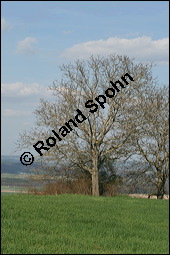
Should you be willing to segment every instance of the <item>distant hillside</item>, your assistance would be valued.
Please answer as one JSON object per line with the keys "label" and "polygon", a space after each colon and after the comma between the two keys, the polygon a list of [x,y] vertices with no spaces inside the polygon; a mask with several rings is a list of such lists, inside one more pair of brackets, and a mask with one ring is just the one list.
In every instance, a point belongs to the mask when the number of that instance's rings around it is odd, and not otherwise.
{"label": "distant hillside", "polygon": [[18,162],[19,164],[20,160],[20,156],[18,155],[19,156],[13,155],[1,155],[1,163],[4,162]]}
{"label": "distant hillside", "polygon": [[20,156],[16,156],[10,155],[11,156],[6,155],[2,155],[1,158],[1,173],[10,173],[14,174],[25,173],[30,173],[31,169],[32,169],[37,165],[35,164],[31,166],[24,166],[20,161]]}

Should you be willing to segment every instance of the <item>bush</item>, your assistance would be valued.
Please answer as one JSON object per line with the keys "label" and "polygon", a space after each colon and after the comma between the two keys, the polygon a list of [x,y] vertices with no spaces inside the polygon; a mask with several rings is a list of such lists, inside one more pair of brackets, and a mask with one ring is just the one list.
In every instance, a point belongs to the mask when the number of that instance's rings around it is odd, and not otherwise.
{"label": "bush", "polygon": [[43,190],[43,194],[55,195],[56,194],[82,194],[91,195],[91,180],[87,179],[78,179],[74,180],[63,180],[57,181],[53,183],[49,183],[44,186]]}
{"label": "bush", "polygon": [[[76,178],[78,179],[68,180],[59,180],[55,182],[51,183],[45,184],[42,190],[43,191],[40,191],[35,188],[30,189],[29,192],[35,195],[40,195],[40,194],[44,195],[48,195],[67,194],[79,194],[92,195],[92,188],[91,179],[89,178]],[[112,196],[116,195],[116,185],[114,184],[102,183],[100,186],[100,195],[105,196]]]}
{"label": "bush", "polygon": [[100,195],[105,196],[115,196],[117,193],[117,189],[115,184],[107,183],[103,183],[105,184],[100,185]]}

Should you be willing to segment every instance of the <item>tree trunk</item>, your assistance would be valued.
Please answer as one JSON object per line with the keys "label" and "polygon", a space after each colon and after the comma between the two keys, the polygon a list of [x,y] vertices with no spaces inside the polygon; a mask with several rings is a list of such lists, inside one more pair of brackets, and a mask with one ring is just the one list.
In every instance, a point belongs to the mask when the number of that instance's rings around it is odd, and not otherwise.
{"label": "tree trunk", "polygon": [[157,199],[163,199],[165,192],[165,181],[161,174],[161,173],[160,169],[158,172],[158,176],[157,189]]}
{"label": "tree trunk", "polygon": [[95,196],[99,196],[99,180],[98,171],[96,171],[92,173],[92,195]]}
{"label": "tree trunk", "polygon": [[158,184],[157,189],[157,199],[163,199],[165,193],[164,186],[164,182],[163,184],[162,182]]}
{"label": "tree trunk", "polygon": [[98,157],[97,153],[94,153],[93,156],[93,164],[92,179],[92,195],[95,196],[99,196],[99,180],[98,165]]}
{"label": "tree trunk", "polygon": [[157,199],[163,199],[164,195],[165,194],[159,194],[161,195],[157,195]]}

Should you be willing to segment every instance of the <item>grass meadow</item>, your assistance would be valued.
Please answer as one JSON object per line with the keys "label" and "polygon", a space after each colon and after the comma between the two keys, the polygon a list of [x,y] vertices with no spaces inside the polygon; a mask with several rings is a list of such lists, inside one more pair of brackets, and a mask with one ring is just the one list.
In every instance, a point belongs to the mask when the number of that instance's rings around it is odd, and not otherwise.
{"label": "grass meadow", "polygon": [[97,197],[82,195],[69,195],[71,194],[53,196],[45,195],[14,195],[2,196],[2,249],[1,254],[97,254],[168,254],[168,200],[151,200],[147,199],[133,198],[126,196],[104,197]]}

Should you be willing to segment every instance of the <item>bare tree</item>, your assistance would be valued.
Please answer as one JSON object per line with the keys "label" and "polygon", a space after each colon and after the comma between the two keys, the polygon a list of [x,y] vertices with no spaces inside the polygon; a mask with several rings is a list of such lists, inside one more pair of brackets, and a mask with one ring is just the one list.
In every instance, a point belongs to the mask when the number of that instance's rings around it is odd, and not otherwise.
{"label": "bare tree", "polygon": [[[136,155],[140,162],[140,166],[136,166],[136,170],[131,171],[128,176],[131,176],[132,183],[134,180],[141,183],[141,181],[148,185],[152,183],[154,186],[155,193],[158,199],[162,199],[165,193],[165,186],[169,173],[169,98],[168,87],[164,87],[160,88],[156,86],[151,86],[144,91],[138,95],[138,99],[134,105],[133,103],[133,114],[131,117],[130,125],[127,127],[133,130],[133,135],[132,139],[131,144],[128,149],[130,155]],[[136,176],[137,180],[132,178]]]}
{"label": "bare tree", "polygon": [[[142,90],[153,83],[153,78],[151,72],[152,64],[146,64],[136,63],[126,56],[112,55],[106,58],[96,57],[92,57],[87,61],[77,61],[73,64],[64,65],[60,68],[63,73],[63,79],[60,81],[55,81],[50,88],[54,96],[54,102],[49,102],[41,99],[40,106],[35,112],[37,119],[36,128],[27,133],[24,132],[19,140],[19,148],[33,146],[42,157],[51,161],[58,162],[67,162],[72,170],[77,167],[89,172],[92,178],[92,194],[99,196],[99,165],[108,157],[114,158],[118,156],[117,151],[128,142],[133,132],[131,129],[122,129],[124,122],[127,126],[129,122],[128,109],[129,111],[129,102],[135,99]],[[119,151],[121,156],[124,151]]]}

